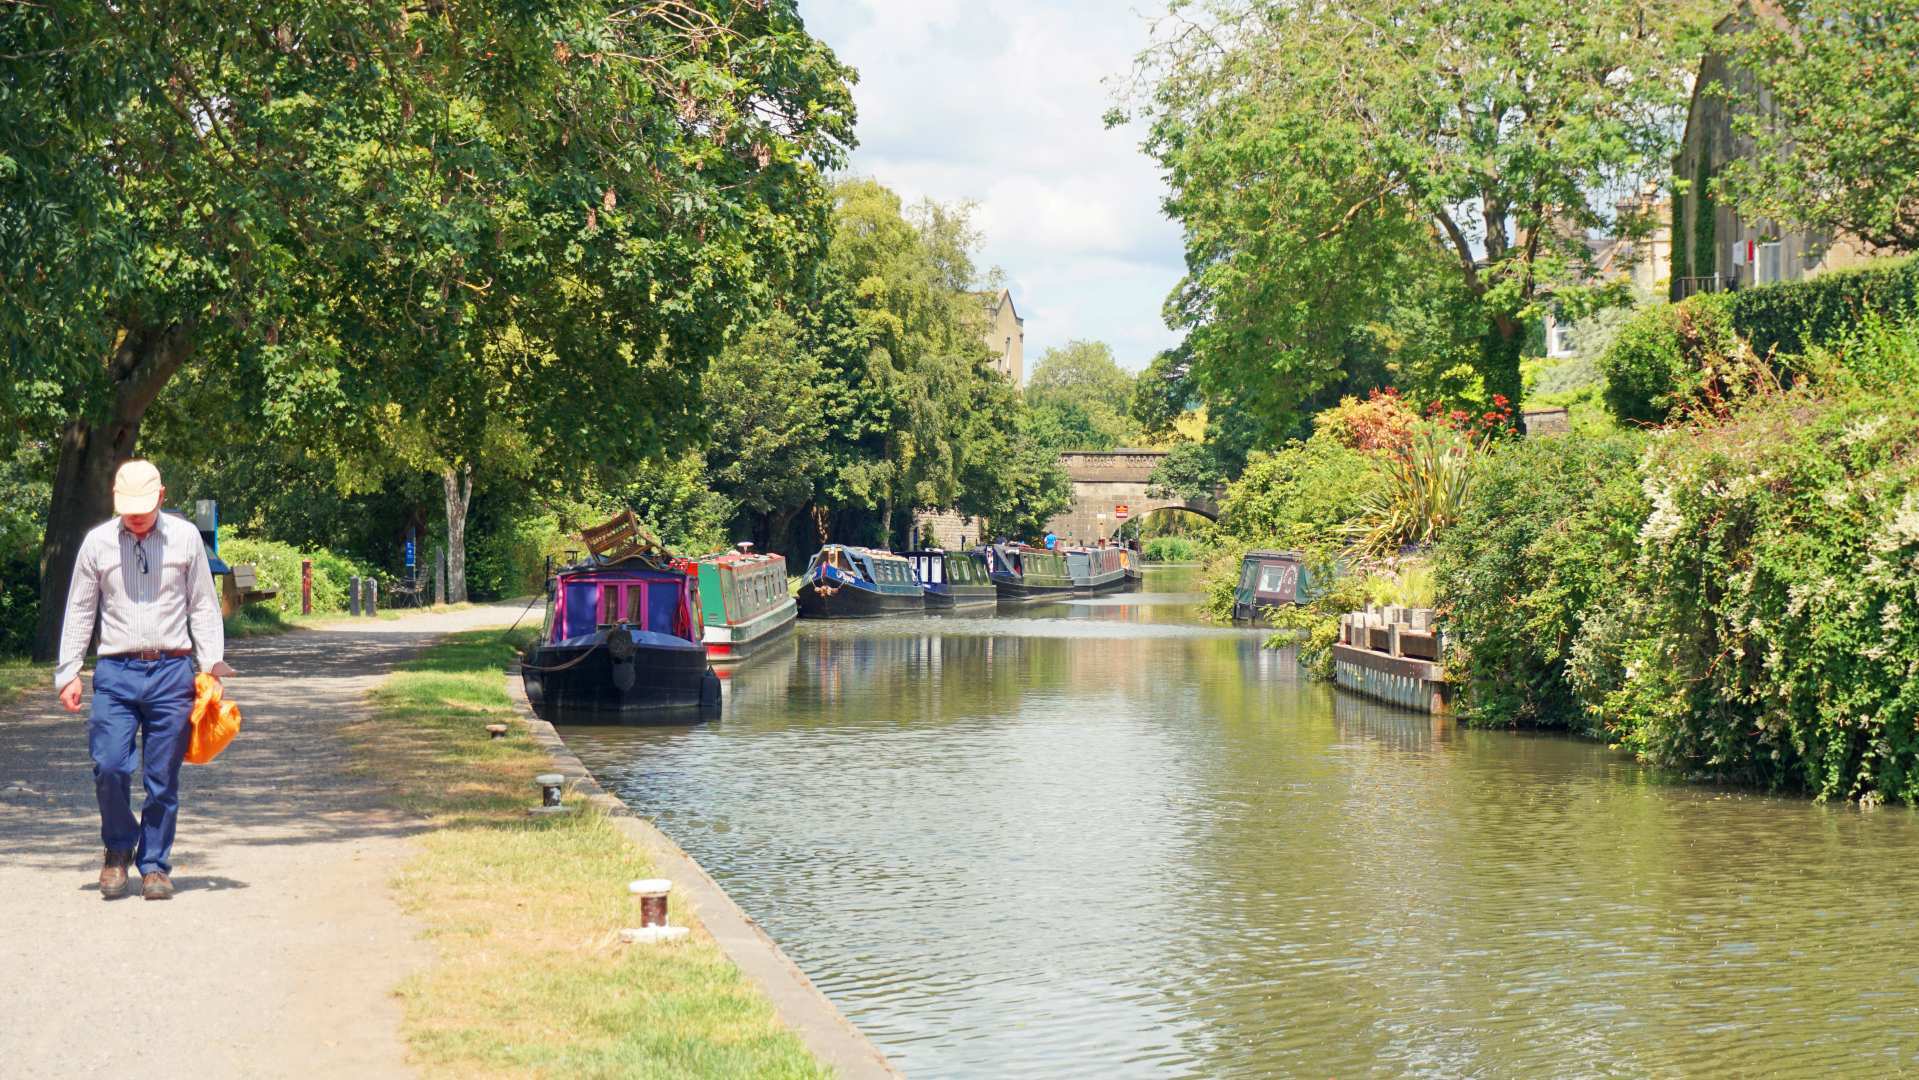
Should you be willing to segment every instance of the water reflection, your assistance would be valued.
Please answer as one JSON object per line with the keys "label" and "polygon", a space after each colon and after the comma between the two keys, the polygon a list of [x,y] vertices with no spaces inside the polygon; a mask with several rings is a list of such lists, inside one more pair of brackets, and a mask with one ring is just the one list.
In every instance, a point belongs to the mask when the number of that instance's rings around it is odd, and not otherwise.
{"label": "water reflection", "polygon": [[971,617],[802,626],[789,650],[751,663],[730,682],[723,721],[697,728],[569,728],[566,737],[602,780],[688,847],[836,1001],[910,1073],[923,1076],[1604,1075],[1887,1073],[1919,1069],[1919,963],[1913,954],[1915,818],[1657,783],[1605,748],[1570,740],[1468,732],[1300,681],[1288,655],[1259,649],[1260,635],[1196,624],[1188,596],[1134,595]]}

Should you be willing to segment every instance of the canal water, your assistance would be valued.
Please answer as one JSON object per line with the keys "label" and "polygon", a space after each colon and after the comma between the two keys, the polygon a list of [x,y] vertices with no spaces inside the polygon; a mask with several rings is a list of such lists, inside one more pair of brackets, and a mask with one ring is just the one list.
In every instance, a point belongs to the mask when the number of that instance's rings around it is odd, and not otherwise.
{"label": "canal water", "polygon": [[674,836],[897,1064],[914,1077],[1893,1075],[1919,1071],[1919,819],[1902,807],[1871,811],[1663,782],[1600,745],[1558,738],[1466,731],[1304,681],[1288,654],[1262,649],[1259,635],[1201,623],[1189,581],[1172,571],[1148,576],[1146,593],[1009,610],[995,616],[801,624],[790,642],[735,675],[721,721],[685,728],[568,727],[562,734],[605,786]]}

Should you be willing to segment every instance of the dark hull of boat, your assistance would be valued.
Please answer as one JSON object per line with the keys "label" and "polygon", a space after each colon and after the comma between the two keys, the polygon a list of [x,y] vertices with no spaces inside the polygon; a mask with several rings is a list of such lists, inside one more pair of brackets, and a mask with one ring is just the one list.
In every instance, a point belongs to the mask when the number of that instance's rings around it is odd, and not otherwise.
{"label": "dark hull of boat", "polygon": [[993,606],[997,603],[998,589],[991,585],[949,586],[948,591],[927,590],[925,596],[926,609],[930,612],[943,612],[973,610]]}
{"label": "dark hull of boat", "polygon": [[817,589],[814,582],[809,581],[801,586],[797,598],[800,617],[817,619],[870,618],[892,615],[921,614],[926,610],[926,601],[921,593],[910,594],[886,593],[858,588],[852,585],[843,585],[831,592],[823,592]]}
{"label": "dark hull of boat", "polygon": [[994,580],[998,598],[1003,601],[1024,601],[1071,598],[1075,589],[1070,582],[1057,585],[1039,585],[1028,583],[1024,579],[1007,576],[995,575]]}
{"label": "dark hull of boat", "polygon": [[1120,591],[1126,584],[1125,571],[1115,570],[1082,582],[1076,579],[1072,590],[1080,594],[1101,594]]}
{"label": "dark hull of boat", "polygon": [[[636,720],[671,721],[673,710],[712,710],[720,705],[719,682],[708,666],[705,647],[688,641],[683,647],[663,647],[645,644],[635,645],[629,660],[615,661],[605,645],[537,646],[526,655],[520,671],[529,702],[537,716],[552,723],[616,723]],[[630,675],[619,672],[622,667],[630,669]]]}

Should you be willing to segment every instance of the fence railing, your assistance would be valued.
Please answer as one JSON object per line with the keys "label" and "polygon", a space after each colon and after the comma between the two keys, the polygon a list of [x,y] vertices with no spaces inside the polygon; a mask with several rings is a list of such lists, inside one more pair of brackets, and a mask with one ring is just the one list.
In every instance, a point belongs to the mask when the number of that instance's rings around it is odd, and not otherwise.
{"label": "fence railing", "polygon": [[1682,300],[1697,293],[1724,291],[1724,284],[1719,274],[1704,276],[1682,277],[1675,280],[1674,301]]}

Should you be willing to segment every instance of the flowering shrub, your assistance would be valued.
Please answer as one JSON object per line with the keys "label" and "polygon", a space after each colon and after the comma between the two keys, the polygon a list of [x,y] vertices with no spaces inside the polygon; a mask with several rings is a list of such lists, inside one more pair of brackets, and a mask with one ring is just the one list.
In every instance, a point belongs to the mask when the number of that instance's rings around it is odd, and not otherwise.
{"label": "flowering shrub", "polygon": [[1716,778],[1860,799],[1919,801],[1919,390],[1820,399],[1805,391],[1778,395],[1724,424],[1663,432],[1641,468],[1649,512],[1637,536],[1638,558],[1630,596],[1618,616],[1619,664],[1574,674],[1586,694],[1602,693],[1607,729],[1650,762]]}
{"label": "flowering shrub", "polygon": [[1314,433],[1331,439],[1347,449],[1363,451],[1397,450],[1410,443],[1413,430],[1419,419],[1419,413],[1401,398],[1397,390],[1374,388],[1364,402],[1347,395],[1337,405],[1314,416]]}

